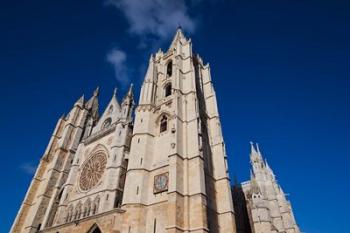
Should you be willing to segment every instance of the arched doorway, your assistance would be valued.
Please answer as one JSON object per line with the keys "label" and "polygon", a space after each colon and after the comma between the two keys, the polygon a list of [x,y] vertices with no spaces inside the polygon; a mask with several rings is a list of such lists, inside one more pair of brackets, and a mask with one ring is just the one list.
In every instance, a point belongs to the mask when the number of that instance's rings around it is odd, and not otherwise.
{"label": "arched doorway", "polygon": [[96,225],[98,224],[94,224],[87,233],[102,233],[101,229]]}

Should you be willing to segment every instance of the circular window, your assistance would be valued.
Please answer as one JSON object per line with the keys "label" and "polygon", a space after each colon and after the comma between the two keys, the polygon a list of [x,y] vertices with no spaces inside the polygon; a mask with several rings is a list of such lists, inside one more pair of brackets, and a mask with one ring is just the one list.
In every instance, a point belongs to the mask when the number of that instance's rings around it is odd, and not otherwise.
{"label": "circular window", "polygon": [[102,176],[105,170],[107,161],[107,156],[101,151],[94,154],[83,164],[82,169],[80,176],[79,183],[80,189],[84,191],[87,191],[95,187],[101,179]]}

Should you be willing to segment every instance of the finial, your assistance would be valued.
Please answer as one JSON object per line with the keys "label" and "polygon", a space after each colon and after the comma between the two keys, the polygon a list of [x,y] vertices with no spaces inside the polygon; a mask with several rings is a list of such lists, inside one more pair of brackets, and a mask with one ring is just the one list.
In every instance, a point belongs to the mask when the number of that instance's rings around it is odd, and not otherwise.
{"label": "finial", "polygon": [[256,143],[257,152],[260,154],[262,154],[260,152],[259,145],[260,144]]}
{"label": "finial", "polygon": [[254,153],[252,152],[256,153],[256,150],[253,142],[251,141],[250,140],[251,149],[251,153]]}
{"label": "finial", "polygon": [[83,107],[84,103],[84,95],[82,95],[75,103],[75,105],[79,105],[77,106]]}
{"label": "finial", "polygon": [[132,96],[133,94],[133,83],[131,83],[128,91],[128,96]]}
{"label": "finial", "polygon": [[117,87],[115,87],[113,93],[114,96],[116,96],[117,91]]}
{"label": "finial", "polygon": [[97,87],[94,91],[93,95],[96,96],[100,95],[99,94],[99,86],[97,86]]}

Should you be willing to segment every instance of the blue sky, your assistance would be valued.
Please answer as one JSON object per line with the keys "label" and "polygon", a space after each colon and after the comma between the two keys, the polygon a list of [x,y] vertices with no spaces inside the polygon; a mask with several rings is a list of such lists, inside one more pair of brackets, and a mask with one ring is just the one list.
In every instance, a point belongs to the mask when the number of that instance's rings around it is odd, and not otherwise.
{"label": "blue sky", "polygon": [[69,111],[75,101],[83,94],[89,96],[97,85],[101,88],[100,101],[102,110],[112,95],[114,87],[118,85],[120,97],[131,81],[135,84],[137,97],[150,53],[156,51],[158,47],[167,48],[178,24],[182,26],[187,35],[192,38],[194,48],[211,66],[212,76],[217,94],[228,155],[231,176],[236,175],[241,182],[249,178],[249,140],[258,142],[264,155],[275,172],[280,183],[292,202],[297,221],[305,233],[348,233],[347,223],[350,206],[346,199],[350,191],[348,169],[350,161],[349,144],[350,120],[350,27],[349,3],[345,1],[231,0],[158,1],[154,0],[68,1],[55,1],[33,0],[19,3],[14,1],[2,2],[0,9],[0,96],[1,104],[0,127],[2,167],[0,171],[2,191],[0,197],[3,203],[0,212],[0,232],[7,232],[14,218],[33,175],[33,171],[43,153],[58,118]]}

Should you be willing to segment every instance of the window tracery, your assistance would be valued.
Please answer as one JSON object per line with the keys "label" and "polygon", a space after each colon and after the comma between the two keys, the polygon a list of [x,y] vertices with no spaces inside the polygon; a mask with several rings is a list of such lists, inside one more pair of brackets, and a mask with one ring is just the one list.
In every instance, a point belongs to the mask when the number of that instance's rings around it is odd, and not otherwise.
{"label": "window tracery", "polygon": [[87,191],[97,186],[103,175],[106,167],[107,162],[107,158],[106,154],[102,151],[96,151],[82,166],[82,170],[80,174],[79,183],[80,189],[83,191]]}

